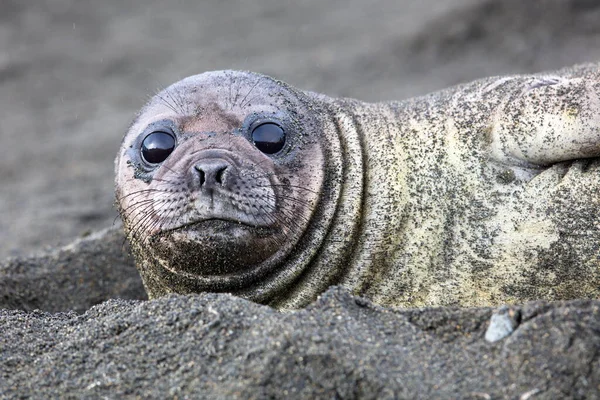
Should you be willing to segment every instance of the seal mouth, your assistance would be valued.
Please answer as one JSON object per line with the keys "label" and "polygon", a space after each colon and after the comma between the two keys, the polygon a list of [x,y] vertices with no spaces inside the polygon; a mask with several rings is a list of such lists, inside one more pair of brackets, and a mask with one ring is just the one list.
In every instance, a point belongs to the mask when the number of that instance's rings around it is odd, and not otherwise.
{"label": "seal mouth", "polygon": [[264,234],[272,233],[273,229],[268,227],[250,224],[249,223],[234,219],[222,218],[208,218],[190,222],[173,228],[170,228],[159,233],[161,234],[165,234],[177,232],[196,231],[210,231],[223,232],[224,230],[236,228],[244,228],[260,232]]}

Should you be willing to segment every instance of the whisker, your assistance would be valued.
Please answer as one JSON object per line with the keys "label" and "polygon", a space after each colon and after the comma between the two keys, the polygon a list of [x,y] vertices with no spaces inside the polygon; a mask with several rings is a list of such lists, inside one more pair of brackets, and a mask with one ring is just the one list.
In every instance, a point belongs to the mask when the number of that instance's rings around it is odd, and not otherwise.
{"label": "whisker", "polygon": [[173,113],[177,114],[178,112],[177,107],[169,101],[163,96],[159,93],[156,93],[155,96],[156,97],[168,108],[173,111]]}
{"label": "whisker", "polygon": [[169,192],[158,188],[147,188],[149,189],[144,189],[132,192],[117,198],[116,197],[117,201],[121,201],[131,196],[138,195],[142,195],[155,192],[160,192],[167,193]]}
{"label": "whisker", "polygon": [[[143,216],[139,219],[133,223],[129,230],[133,238],[137,238],[138,231],[145,229],[147,221],[151,220],[156,217],[156,213],[149,212],[149,213]],[[152,210],[156,204],[154,201],[150,203],[145,205],[145,207],[141,207],[138,211],[138,215],[142,211]],[[163,203],[168,201],[164,200]],[[157,203],[160,204],[161,202]]]}
{"label": "whisker", "polygon": [[301,186],[294,185],[288,184],[271,184],[269,185],[257,185],[254,187],[269,188],[278,187],[287,188],[291,188],[298,189],[310,192],[317,195],[320,193],[311,189]]}
{"label": "whisker", "polygon": [[[256,88],[260,81],[261,80],[257,80],[255,84],[252,86],[248,92],[241,101],[240,104],[240,108],[242,108],[242,109],[246,107],[246,105],[244,105],[244,103],[252,91]],[[248,104],[250,104],[249,102]]]}

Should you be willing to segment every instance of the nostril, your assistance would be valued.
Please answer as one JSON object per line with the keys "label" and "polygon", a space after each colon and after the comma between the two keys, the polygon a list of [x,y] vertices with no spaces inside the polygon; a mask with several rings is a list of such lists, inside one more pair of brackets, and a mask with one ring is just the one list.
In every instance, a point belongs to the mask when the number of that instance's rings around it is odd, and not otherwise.
{"label": "nostril", "polygon": [[223,179],[226,168],[227,167],[223,167],[216,171],[216,173],[215,178],[216,182],[222,185],[223,183]]}
{"label": "nostril", "polygon": [[212,188],[225,185],[227,180],[227,169],[229,165],[225,162],[221,160],[203,160],[194,165],[195,173],[194,182],[202,188]]}

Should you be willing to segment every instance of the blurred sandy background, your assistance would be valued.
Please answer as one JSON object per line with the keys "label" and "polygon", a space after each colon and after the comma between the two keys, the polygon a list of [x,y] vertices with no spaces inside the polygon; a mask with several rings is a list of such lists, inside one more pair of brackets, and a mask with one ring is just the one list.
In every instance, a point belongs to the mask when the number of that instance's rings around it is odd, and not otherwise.
{"label": "blurred sandy background", "polygon": [[348,96],[370,101],[402,99],[484,76],[550,70],[581,62],[600,60],[600,0],[455,0],[293,1],[271,0],[252,1],[226,0],[210,2],[186,0],[109,0],[90,2],[71,0],[1,0],[0,11],[0,258],[43,250],[46,246],[66,243],[78,235],[113,224],[116,214],[113,205],[113,161],[122,136],[137,110],[158,89],[188,75],[216,69],[248,69],[272,75],[298,87],[337,96]]}

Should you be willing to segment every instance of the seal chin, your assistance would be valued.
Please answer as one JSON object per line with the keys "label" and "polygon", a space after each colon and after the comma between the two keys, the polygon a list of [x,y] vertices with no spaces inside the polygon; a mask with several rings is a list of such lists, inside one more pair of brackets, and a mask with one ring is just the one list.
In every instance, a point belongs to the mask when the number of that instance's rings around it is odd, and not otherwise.
{"label": "seal chin", "polygon": [[[279,249],[273,229],[248,225],[235,220],[210,219],[196,222],[173,229],[156,236],[152,243],[153,251],[158,259],[167,261],[170,270],[175,273],[183,273],[206,277],[213,276],[221,276],[247,272],[257,265],[262,263],[274,255]],[[203,252],[198,252],[198,248],[202,248]]]}

